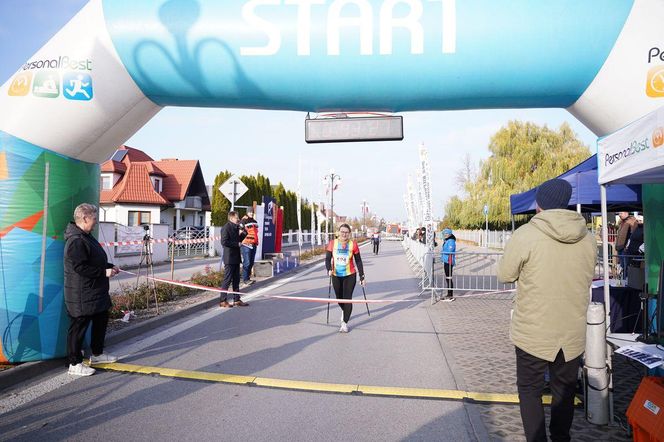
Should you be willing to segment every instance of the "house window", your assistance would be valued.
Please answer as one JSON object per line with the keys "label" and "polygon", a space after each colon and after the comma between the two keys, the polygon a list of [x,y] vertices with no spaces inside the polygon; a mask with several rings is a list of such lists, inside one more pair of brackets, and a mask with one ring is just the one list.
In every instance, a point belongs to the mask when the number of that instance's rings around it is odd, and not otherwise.
{"label": "house window", "polygon": [[150,224],[151,219],[150,217],[151,213],[148,211],[128,211],[128,226],[136,226],[144,224]]}
{"label": "house window", "polygon": [[112,177],[108,175],[101,175],[100,178],[100,189],[103,190],[108,190],[112,189]]}
{"label": "house window", "polygon": [[161,179],[154,178],[154,190],[158,193],[162,192],[161,191]]}

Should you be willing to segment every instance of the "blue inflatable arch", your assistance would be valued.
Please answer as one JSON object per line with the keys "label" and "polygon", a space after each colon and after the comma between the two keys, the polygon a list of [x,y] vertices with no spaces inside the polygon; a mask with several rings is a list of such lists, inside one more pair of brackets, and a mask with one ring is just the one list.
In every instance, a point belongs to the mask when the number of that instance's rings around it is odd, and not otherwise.
{"label": "blue inflatable arch", "polygon": [[62,234],[76,204],[98,200],[98,165],[165,106],[197,106],[314,111],[398,111],[546,107],[566,108],[598,135],[609,133],[661,105],[664,94],[661,82],[664,59],[664,3],[656,0],[514,0],[507,2],[479,0],[93,0],[7,81],[0,91],[0,359],[15,362],[63,356],[67,322],[62,301]]}

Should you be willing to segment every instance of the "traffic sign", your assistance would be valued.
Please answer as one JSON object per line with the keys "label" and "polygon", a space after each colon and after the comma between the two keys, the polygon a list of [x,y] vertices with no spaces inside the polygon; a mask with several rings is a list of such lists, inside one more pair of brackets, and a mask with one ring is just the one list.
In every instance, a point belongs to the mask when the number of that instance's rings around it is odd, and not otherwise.
{"label": "traffic sign", "polygon": [[249,190],[247,186],[235,175],[233,175],[219,187],[220,192],[232,203],[232,208],[234,208],[235,202]]}

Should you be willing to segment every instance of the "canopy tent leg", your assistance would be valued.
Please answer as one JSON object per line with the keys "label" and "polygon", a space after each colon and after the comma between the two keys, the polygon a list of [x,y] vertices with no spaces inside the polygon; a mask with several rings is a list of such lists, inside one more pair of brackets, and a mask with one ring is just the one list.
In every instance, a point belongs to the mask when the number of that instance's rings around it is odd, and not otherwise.
{"label": "canopy tent leg", "polygon": [[610,286],[609,263],[608,228],[607,193],[605,184],[600,186],[602,225],[602,255],[603,277],[604,283],[603,287],[604,295],[604,304],[606,325],[605,328],[605,337],[604,341],[606,346],[607,366],[609,373],[609,423],[614,424],[613,401],[612,363],[612,349],[606,340],[606,331],[610,332],[611,323],[610,318]]}

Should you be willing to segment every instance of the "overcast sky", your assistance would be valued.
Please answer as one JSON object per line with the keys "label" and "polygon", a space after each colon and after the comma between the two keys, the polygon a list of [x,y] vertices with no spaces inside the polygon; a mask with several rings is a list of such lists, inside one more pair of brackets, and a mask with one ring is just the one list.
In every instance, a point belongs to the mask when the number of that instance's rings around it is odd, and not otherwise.
{"label": "overcast sky", "polygon": [[[165,108],[125,144],[145,151],[155,159],[167,158],[200,159],[206,182],[210,184],[218,172],[226,169],[238,174],[264,173],[274,183],[281,181],[289,189],[296,190],[298,179],[298,162],[301,157],[302,189],[304,196],[318,200],[322,197],[322,177],[332,169],[343,178],[335,197],[335,211],[343,215],[359,217],[362,201],[366,199],[372,211],[389,220],[404,220],[405,214],[403,200],[408,174],[413,174],[418,164],[418,145],[422,142],[428,147],[432,171],[432,192],[435,217],[441,217],[445,200],[457,192],[454,182],[455,171],[462,167],[462,160],[468,152],[475,162],[488,156],[487,146],[491,135],[511,119],[527,120],[557,128],[562,122],[568,122],[578,135],[594,152],[596,137],[566,111],[558,109],[497,110],[404,113],[404,141],[390,142],[309,145],[304,142],[304,113],[226,109],[178,108]],[[83,0],[0,0],[0,81],[4,82],[69,20],[87,2]]]}

